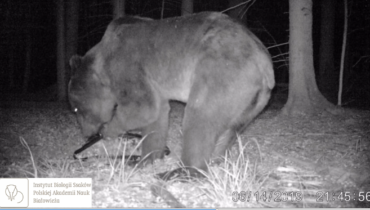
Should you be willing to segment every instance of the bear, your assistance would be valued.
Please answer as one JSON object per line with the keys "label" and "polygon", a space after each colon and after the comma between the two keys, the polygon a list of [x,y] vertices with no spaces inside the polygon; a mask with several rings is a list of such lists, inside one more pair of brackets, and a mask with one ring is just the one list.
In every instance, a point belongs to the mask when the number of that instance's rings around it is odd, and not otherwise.
{"label": "bear", "polygon": [[143,165],[164,157],[169,121],[170,99],[186,103],[182,125],[183,137],[181,160],[183,167],[159,175],[160,178],[167,180],[179,175],[194,177],[207,170],[207,164],[214,158],[222,157],[230,146],[235,142],[237,133],[242,133],[246,127],[264,108],[267,104],[275,84],[273,67],[270,54],[260,40],[242,24],[224,14],[216,12],[203,12],[196,14],[159,20],[136,17],[125,17],[114,20],[109,24],[101,40],[83,56],[74,55],[70,60],[72,74],[68,87],[68,94],[71,107],[77,116],[77,120],[84,136],[88,137],[99,133],[104,137],[116,137],[128,131],[140,131],[145,138],[142,144],[142,160]]}

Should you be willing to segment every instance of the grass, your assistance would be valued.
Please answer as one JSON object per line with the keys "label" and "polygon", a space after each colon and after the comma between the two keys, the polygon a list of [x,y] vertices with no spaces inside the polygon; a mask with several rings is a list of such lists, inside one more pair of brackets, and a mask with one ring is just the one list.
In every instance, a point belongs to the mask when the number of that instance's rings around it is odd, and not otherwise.
{"label": "grass", "polygon": [[213,200],[218,200],[221,206],[226,207],[231,205],[232,206],[239,202],[241,193],[247,191],[257,191],[260,187],[260,183],[256,183],[256,174],[255,167],[250,162],[249,158],[244,155],[244,150],[247,145],[243,146],[239,137],[238,138],[238,152],[227,152],[220,166],[209,167],[209,173],[204,174],[207,178],[209,185],[202,185],[202,190]]}
{"label": "grass", "polygon": [[[353,164],[357,168],[366,168],[366,153],[369,147],[368,141],[362,135],[366,136],[358,125],[356,118],[345,117],[346,120],[310,119],[289,120],[275,119],[269,115],[264,119],[265,114],[251,126],[247,136],[238,136],[238,142],[219,164],[210,164],[206,179],[187,182],[172,181],[160,184],[183,205],[189,207],[306,207],[352,207],[357,205],[330,203],[317,203],[316,193],[329,191],[329,189],[340,190],[349,190],[358,186],[350,182],[357,173],[340,167]],[[0,133],[3,144],[0,153],[4,157],[0,164],[0,177],[65,178],[91,177],[93,181],[93,207],[141,207],[162,208],[171,206],[159,197],[152,194],[151,187],[158,182],[153,175],[178,167],[176,156],[180,154],[178,150],[180,133],[179,122],[172,122],[168,142],[173,155],[143,168],[127,166],[125,156],[134,154],[139,148],[140,142],[130,149],[131,144],[125,139],[120,138],[100,142],[89,149],[88,153],[98,154],[104,157],[92,158],[87,161],[72,160],[72,153],[86,142],[81,136],[74,117],[66,108],[53,105],[49,107],[14,108],[9,110],[1,110],[5,115],[5,126]],[[289,199],[289,192],[302,192],[303,200],[294,202],[278,202],[268,201],[270,194],[274,200],[280,195],[280,199]],[[366,191],[367,170],[361,170],[357,179],[361,184],[359,190]],[[329,184],[328,180],[334,180],[335,188]],[[349,145],[342,149],[341,144]],[[364,116],[362,112],[357,116]],[[325,153],[319,149],[325,149]],[[287,123],[293,121],[292,125]]]}
{"label": "grass", "polygon": [[[244,151],[245,144],[243,147],[239,137],[239,155],[229,156],[228,152],[220,165],[214,166],[209,166],[209,173],[204,173],[207,179],[195,180],[187,183],[179,182],[182,185],[198,186],[193,190],[201,195],[202,193],[203,201],[194,204],[203,205],[208,203],[219,207],[238,206],[237,201],[231,198],[233,193],[245,191],[254,191],[259,188],[261,184],[256,182],[255,171],[250,163],[248,158],[244,156]],[[138,177],[140,172],[137,167],[129,167],[125,165],[125,160],[127,148],[127,142],[120,138],[118,148],[113,155],[109,154],[108,149],[103,145],[104,150],[106,153],[105,165],[100,170],[104,170],[108,176],[104,177],[105,182],[105,186],[110,186],[111,190],[119,193],[119,189],[125,189],[138,186],[153,185],[158,181],[152,180],[149,182],[142,180],[138,180],[134,177]],[[29,171],[20,167],[17,169],[28,177],[37,178],[66,178],[71,176],[75,170],[80,170],[80,176],[83,177],[93,174],[96,170],[93,166],[85,167],[83,162],[76,160],[65,159],[61,160],[49,159],[40,158],[38,162],[35,162],[34,156],[27,143],[23,138],[19,138],[22,143],[29,152],[29,157],[28,161],[32,166],[33,171]],[[173,180],[162,185],[168,186],[173,185],[179,180]],[[150,176],[155,177],[156,171],[152,170]],[[261,205],[255,204],[250,204],[249,207],[255,207]],[[25,164],[24,168],[29,168]],[[138,144],[135,149],[138,149]]]}

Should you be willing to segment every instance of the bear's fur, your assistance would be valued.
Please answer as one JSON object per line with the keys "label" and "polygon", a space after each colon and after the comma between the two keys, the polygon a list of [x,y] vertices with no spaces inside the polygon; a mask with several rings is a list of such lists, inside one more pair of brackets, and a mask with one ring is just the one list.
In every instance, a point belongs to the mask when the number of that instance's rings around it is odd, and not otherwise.
{"label": "bear's fur", "polygon": [[164,156],[168,128],[169,100],[177,100],[187,103],[182,125],[183,133],[183,149],[181,160],[185,167],[207,170],[206,164],[211,158],[221,156],[234,141],[238,132],[242,132],[246,127],[262,110],[268,102],[274,83],[274,75],[270,55],[263,45],[246,27],[223,14],[214,12],[204,12],[198,14],[161,20],[153,20],[131,17],[114,20],[109,25],[101,41],[82,57],[73,56],[70,61],[73,72],[69,87],[70,102],[85,136],[90,136],[100,132],[104,136],[116,137],[127,131],[136,130],[147,136],[142,145],[142,155],[147,163]]}

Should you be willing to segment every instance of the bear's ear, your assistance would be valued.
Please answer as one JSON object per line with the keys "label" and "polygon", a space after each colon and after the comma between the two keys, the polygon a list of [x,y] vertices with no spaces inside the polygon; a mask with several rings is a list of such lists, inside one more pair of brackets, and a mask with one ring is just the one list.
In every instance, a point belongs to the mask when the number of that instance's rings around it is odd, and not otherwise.
{"label": "bear's ear", "polygon": [[81,64],[82,59],[81,56],[77,55],[73,55],[69,61],[69,62],[71,69],[75,70],[79,68]]}

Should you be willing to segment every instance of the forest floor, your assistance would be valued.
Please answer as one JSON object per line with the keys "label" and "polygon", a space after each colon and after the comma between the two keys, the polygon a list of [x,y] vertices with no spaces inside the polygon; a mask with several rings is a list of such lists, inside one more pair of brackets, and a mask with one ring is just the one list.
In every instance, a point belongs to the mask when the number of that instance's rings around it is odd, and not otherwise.
{"label": "forest floor", "polygon": [[[239,142],[232,150],[235,156],[237,150],[242,150],[241,156],[231,157],[219,165],[211,165],[211,176],[206,180],[162,183],[184,207],[205,207],[209,208],[232,207],[370,207],[370,111],[347,109],[340,115],[322,114],[315,116],[302,116],[298,118],[283,116],[279,114],[283,104],[276,100],[250,125],[246,132],[240,135]],[[88,177],[93,179],[92,207],[148,207],[152,208],[173,207],[169,203],[153,193],[152,186],[159,182],[154,178],[155,174],[176,168],[181,151],[181,122],[184,104],[171,103],[170,127],[168,145],[171,151],[170,155],[142,169],[133,168],[129,166],[121,167],[121,161],[106,157],[116,154],[118,146],[127,143],[126,139],[103,140],[87,150],[88,155],[98,155],[100,158],[91,158],[83,162],[72,159],[72,153],[86,142],[81,135],[74,115],[68,110],[68,105],[51,102],[35,102],[13,101],[0,104],[0,177],[77,178]],[[29,152],[21,143],[20,139],[24,139],[30,148],[36,166],[37,176]],[[239,145],[246,145],[244,149]]]}

